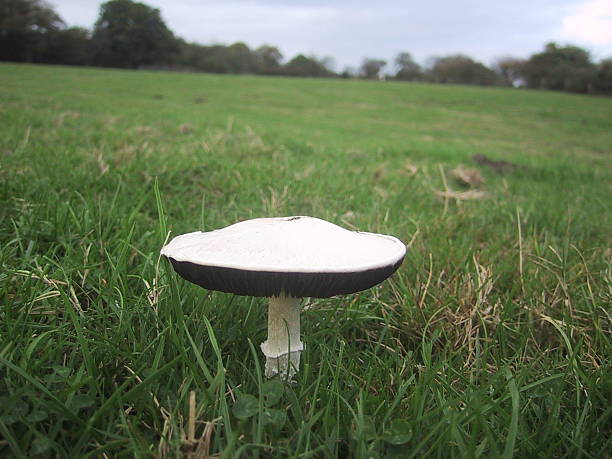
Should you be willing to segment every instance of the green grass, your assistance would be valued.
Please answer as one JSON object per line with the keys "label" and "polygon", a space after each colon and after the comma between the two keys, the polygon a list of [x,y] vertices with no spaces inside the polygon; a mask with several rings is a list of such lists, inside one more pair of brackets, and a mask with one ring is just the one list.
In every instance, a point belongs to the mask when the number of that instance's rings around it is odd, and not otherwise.
{"label": "green grass", "polygon": [[[610,361],[612,134],[612,100],[555,93],[414,84],[135,72],[1,64],[0,77],[0,455],[56,457],[179,456],[192,452],[230,457],[604,457],[610,450]],[[368,291],[344,297],[304,300],[302,368],[295,385],[264,383],[259,345],[266,335],[266,300],[205,291],[178,278],[158,252],[169,234],[218,228],[251,217],[311,214],[347,227],[396,235],[410,246],[405,262],[392,279]],[[458,166],[475,167],[470,157],[477,153],[522,166],[502,176],[482,167],[484,200],[442,198],[436,191],[466,191],[450,173]]]}

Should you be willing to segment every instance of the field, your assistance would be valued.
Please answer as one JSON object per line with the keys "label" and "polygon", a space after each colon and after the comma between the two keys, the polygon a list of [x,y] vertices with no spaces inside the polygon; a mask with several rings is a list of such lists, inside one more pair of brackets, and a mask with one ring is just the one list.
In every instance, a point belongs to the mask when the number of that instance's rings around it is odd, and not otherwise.
{"label": "field", "polygon": [[[612,100],[535,91],[401,83],[159,73],[0,64],[0,456],[79,457],[421,457],[603,457],[609,454],[611,427],[610,389],[612,274]],[[302,301],[303,366],[294,384],[264,381],[259,345],[266,337],[266,300],[205,291],[180,279],[158,252],[168,237],[190,231],[215,229],[250,217],[312,215],[349,228],[396,235],[410,247],[403,265],[391,279],[370,290],[347,296]],[[504,164],[472,161],[475,153]]]}

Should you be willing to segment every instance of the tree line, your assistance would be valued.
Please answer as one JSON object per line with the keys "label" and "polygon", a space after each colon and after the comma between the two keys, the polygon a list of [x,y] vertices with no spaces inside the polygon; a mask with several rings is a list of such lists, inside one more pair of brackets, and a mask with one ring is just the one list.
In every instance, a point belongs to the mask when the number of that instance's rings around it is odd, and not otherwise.
{"label": "tree line", "polygon": [[612,57],[595,63],[587,51],[577,46],[547,43],[542,51],[524,59],[509,57],[500,58],[490,67],[461,54],[431,58],[426,66],[419,65],[408,52],[399,53],[391,64],[379,58],[365,58],[359,69],[346,69],[341,72],[334,71],[332,59],[299,54],[286,62],[280,50],[275,46],[265,45],[252,49],[245,43],[203,45],[186,41],[174,34],[161,18],[160,11],[145,4],[129,0],[111,0],[101,4],[98,18],[92,30],[79,27],[68,27],[59,15],[43,0],[3,0],[0,4],[0,60],[9,61],[138,69],[153,69],[221,73],[377,79],[462,84],[510,86],[567,91],[581,93],[612,94]]}

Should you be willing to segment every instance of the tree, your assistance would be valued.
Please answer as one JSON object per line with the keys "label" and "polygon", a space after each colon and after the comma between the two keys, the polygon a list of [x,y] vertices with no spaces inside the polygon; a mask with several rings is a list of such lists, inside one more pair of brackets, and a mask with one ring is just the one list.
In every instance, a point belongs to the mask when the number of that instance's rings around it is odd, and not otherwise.
{"label": "tree", "polygon": [[177,41],[160,16],[160,11],[141,3],[134,2],[130,0],[111,0],[101,5],[99,17],[95,25],[92,39],[94,63],[103,66],[134,68],[145,65],[163,65],[169,63],[173,53],[177,52],[178,48]]}
{"label": "tree", "polygon": [[65,29],[49,32],[46,37],[44,49],[34,59],[38,62],[53,64],[74,65],[87,65],[91,63],[90,54],[91,49],[90,32],[86,29],[79,27],[73,27]]}
{"label": "tree", "polygon": [[250,73],[256,73],[257,65],[257,60],[256,56],[244,42],[237,42],[226,48],[226,53],[227,73],[243,74]]}
{"label": "tree", "polygon": [[329,75],[335,75],[337,76],[335,69],[336,67],[336,63],[335,59],[331,56],[325,56],[317,59],[318,62],[328,71]]}
{"label": "tree", "polygon": [[421,67],[413,59],[410,53],[406,52],[402,52],[396,56],[395,61],[396,71],[395,78],[401,80],[406,80],[410,81],[419,80],[423,78],[423,73]]}
{"label": "tree", "polygon": [[221,73],[228,73],[230,69],[229,59],[228,57],[227,46],[219,44],[209,46],[202,46],[201,49],[202,63],[203,65],[201,69],[208,72]]}
{"label": "tree", "polygon": [[21,61],[31,62],[35,60],[35,56],[44,49],[46,35],[50,32],[59,30],[64,26],[64,22],[56,12],[45,2],[41,0],[1,0],[0,5],[0,60]]}
{"label": "tree", "polygon": [[532,55],[525,64],[524,71],[527,84],[530,88],[561,90],[575,92],[590,92],[596,77],[597,70],[586,50],[573,45],[561,46],[552,42],[547,44],[542,52]]}
{"label": "tree", "polygon": [[255,50],[255,56],[257,63],[257,73],[266,74],[277,74],[281,73],[281,63],[283,56],[279,49],[275,47],[267,45],[263,45]]}
{"label": "tree", "polygon": [[200,50],[201,46],[196,43],[187,42],[181,38],[177,38],[177,51],[172,60],[172,66],[178,70],[191,71],[195,71],[199,70],[199,63],[201,56]]}
{"label": "tree", "polygon": [[598,64],[597,69],[597,76],[595,84],[597,91],[610,94],[612,93],[612,58],[608,58],[603,60]]}
{"label": "tree", "polygon": [[361,68],[361,74],[363,78],[370,79],[381,79],[381,72],[383,68],[387,63],[386,61],[381,59],[365,58],[362,63]]}
{"label": "tree", "polygon": [[320,77],[326,77],[334,75],[325,65],[323,62],[314,57],[307,57],[302,54],[299,54],[289,61],[284,67],[284,73],[289,76]]}
{"label": "tree", "polygon": [[497,59],[493,66],[493,69],[497,74],[503,83],[509,86],[520,86],[524,84],[524,69],[526,60],[512,57],[502,57]]}
{"label": "tree", "polygon": [[344,79],[351,79],[357,77],[357,73],[356,69],[350,66],[346,66],[340,74],[340,77]]}
{"label": "tree", "polygon": [[458,54],[434,59],[433,64],[428,73],[429,79],[435,82],[442,83],[463,84],[492,85],[497,82],[497,76],[491,69],[465,55]]}

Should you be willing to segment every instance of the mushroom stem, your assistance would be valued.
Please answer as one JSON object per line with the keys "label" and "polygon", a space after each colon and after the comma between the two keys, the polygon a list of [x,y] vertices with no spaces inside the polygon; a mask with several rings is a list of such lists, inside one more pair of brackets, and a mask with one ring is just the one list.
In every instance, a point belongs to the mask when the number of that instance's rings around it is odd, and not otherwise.
{"label": "mushroom stem", "polygon": [[278,297],[269,297],[268,314],[268,336],[266,341],[261,344],[261,349],[266,356],[265,375],[268,379],[278,375],[283,379],[290,378],[299,370],[300,354],[304,347],[300,339],[300,299],[287,296],[281,293]]}

